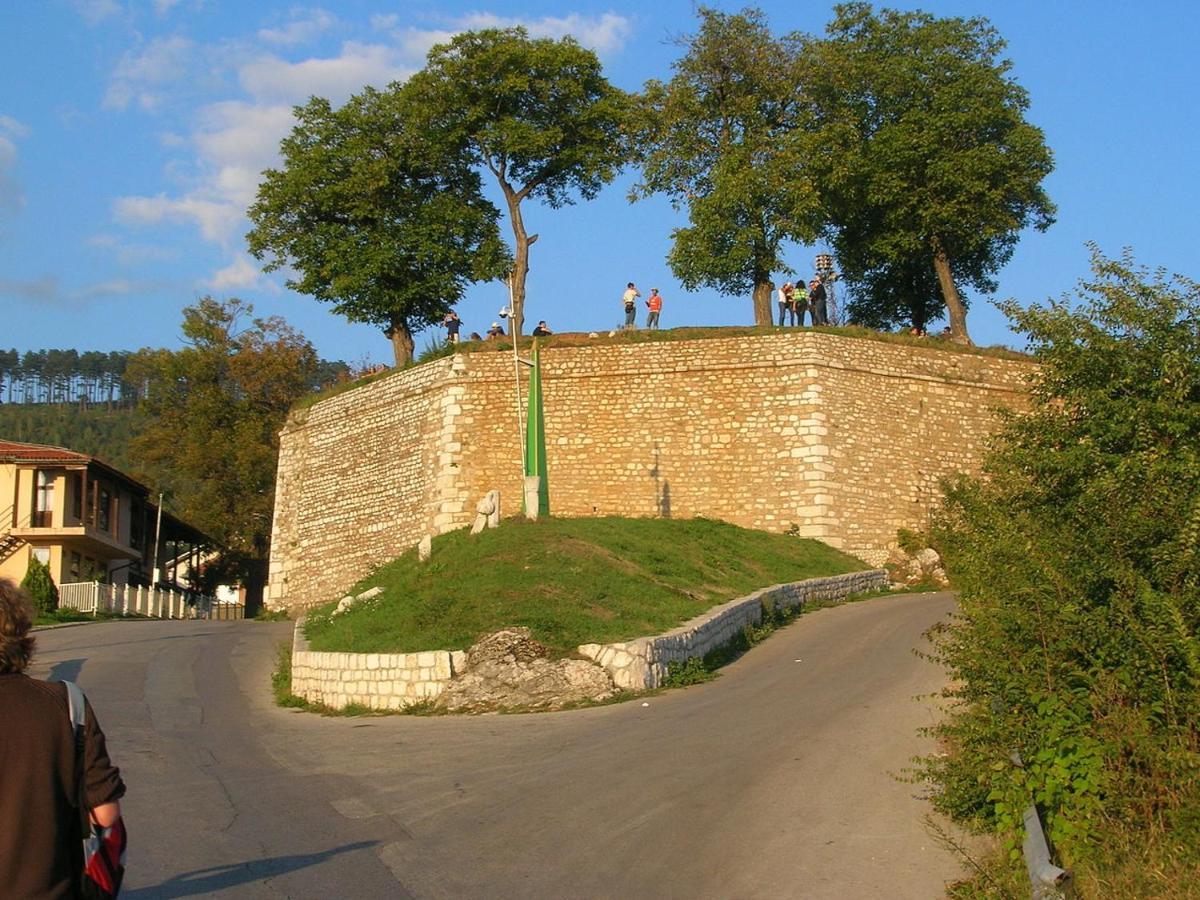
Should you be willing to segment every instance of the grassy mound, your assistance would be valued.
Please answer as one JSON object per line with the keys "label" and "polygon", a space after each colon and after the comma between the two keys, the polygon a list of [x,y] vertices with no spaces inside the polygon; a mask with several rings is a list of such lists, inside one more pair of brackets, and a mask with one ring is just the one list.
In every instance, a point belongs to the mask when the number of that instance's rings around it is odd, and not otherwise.
{"label": "grassy mound", "polygon": [[431,560],[420,564],[414,550],[375,571],[350,591],[355,594],[379,585],[383,595],[333,619],[332,604],[312,611],[306,629],[313,650],[372,652],[411,652],[434,649],[465,649],[481,635],[505,626],[527,626],[536,638],[560,654],[571,653],[581,643],[619,641],[660,633],[721,603],[768,585],[864,569],[864,562],[815,541],[745,529],[715,520],[626,519],[612,518],[505,520],[501,527],[473,537],[464,529],[434,539]]}

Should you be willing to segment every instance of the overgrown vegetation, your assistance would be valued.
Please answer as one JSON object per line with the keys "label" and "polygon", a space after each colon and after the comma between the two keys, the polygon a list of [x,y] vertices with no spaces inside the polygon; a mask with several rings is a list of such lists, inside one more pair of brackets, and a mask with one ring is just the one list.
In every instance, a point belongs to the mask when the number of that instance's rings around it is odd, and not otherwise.
{"label": "overgrown vegetation", "polygon": [[505,626],[529,626],[535,638],[559,654],[570,654],[581,643],[618,641],[662,632],[725,601],[771,584],[858,570],[865,564],[818,542],[750,530],[714,520],[626,519],[619,518],[551,519],[532,522],[509,518],[498,528],[472,537],[464,529],[434,539],[432,558],[422,565],[413,550],[380,569],[354,587],[352,594],[380,585],[385,593],[341,616],[331,617],[332,605],[312,611],[308,619],[308,636],[313,649],[367,652],[410,652],[442,648],[465,648],[481,635]]}
{"label": "overgrown vegetation", "polygon": [[[953,483],[934,534],[961,591],[961,615],[935,635],[935,655],[952,674],[951,714],[935,731],[949,754],[924,759],[924,772],[939,788],[934,802],[944,812],[1001,834],[1016,864],[1023,809],[1035,800],[1057,855],[1074,873],[1081,895],[1089,897],[1196,896],[1200,864],[1200,432],[1200,284],[1137,267],[1128,255],[1116,262],[1094,252],[1094,277],[1082,285],[1077,303],[1068,299],[1022,310],[1011,304],[1005,308],[1043,366],[1028,415],[1011,416],[985,462],[986,479]],[[1010,763],[1011,752],[1018,751],[1024,767]]]}

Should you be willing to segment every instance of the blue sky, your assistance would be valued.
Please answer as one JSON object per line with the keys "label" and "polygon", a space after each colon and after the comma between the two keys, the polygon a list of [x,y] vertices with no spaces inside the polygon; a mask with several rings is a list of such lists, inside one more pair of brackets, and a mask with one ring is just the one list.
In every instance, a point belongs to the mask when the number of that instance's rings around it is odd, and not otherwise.
{"label": "blue sky", "polygon": [[[521,23],[540,36],[570,33],[600,54],[610,81],[634,91],[649,77],[666,78],[680,51],[669,40],[694,28],[691,2],[508,3],[350,0],[323,5],[227,0],[8,0],[0,5],[0,321],[0,347],[116,350],[179,345],[180,309],[206,295],[248,299],[259,314],[283,316],[312,340],[323,358],[391,362],[390,346],[375,327],[349,324],[323,304],[284,289],[279,274],[263,275],[245,249],[245,209],[254,196],[259,172],[274,163],[279,140],[290,129],[291,107],[315,94],[340,102],[367,84],[383,86],[420,68],[428,47],[462,29]],[[929,2],[918,6],[938,15],[986,15],[1007,39],[1016,78],[1032,95],[1030,119],[1044,129],[1057,161],[1046,187],[1058,207],[1058,222],[1047,233],[1027,233],[1001,276],[997,296],[1031,303],[1068,292],[1087,271],[1087,240],[1111,255],[1131,246],[1141,262],[1198,277],[1194,218],[1200,208],[1200,169],[1197,165],[1200,11],[1184,1],[1132,5],[1102,2]],[[751,323],[749,298],[683,292],[665,264],[671,230],[682,220],[661,200],[627,203],[629,176],[619,179],[595,200],[557,211],[526,203],[526,226],[542,236],[532,251],[528,314],[560,331],[608,329],[620,320],[619,296],[626,281],[660,288],[665,298],[663,325]],[[831,15],[831,4],[801,2],[761,3],[775,31],[820,32]],[[474,286],[459,309],[467,330],[485,330],[507,297],[503,285]],[[1016,343],[985,297],[974,296],[968,324],[978,344]],[[789,262],[807,272],[817,248],[796,247]],[[715,3],[729,12],[742,5]]]}

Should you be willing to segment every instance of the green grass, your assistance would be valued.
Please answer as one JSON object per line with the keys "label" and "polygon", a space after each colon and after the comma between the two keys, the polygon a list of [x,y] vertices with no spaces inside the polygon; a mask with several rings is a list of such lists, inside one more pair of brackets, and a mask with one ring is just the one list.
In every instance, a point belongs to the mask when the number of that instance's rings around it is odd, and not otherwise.
{"label": "green grass", "polygon": [[422,565],[413,550],[377,570],[350,590],[355,594],[379,585],[385,594],[333,619],[333,603],[310,612],[306,631],[313,650],[368,652],[411,652],[436,649],[466,649],[480,636],[505,626],[525,626],[557,655],[572,654],[580,643],[621,641],[663,632],[717,605],[772,584],[865,569],[864,562],[814,541],[750,530],[714,520],[625,519],[621,518],[545,519],[534,522],[506,519],[499,528],[473,537],[464,529],[434,539],[432,558]]}

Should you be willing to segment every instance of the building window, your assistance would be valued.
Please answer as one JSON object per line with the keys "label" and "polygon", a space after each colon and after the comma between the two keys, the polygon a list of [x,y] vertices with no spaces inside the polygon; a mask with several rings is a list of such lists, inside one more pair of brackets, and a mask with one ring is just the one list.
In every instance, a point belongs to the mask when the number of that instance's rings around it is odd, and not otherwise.
{"label": "building window", "polygon": [[43,565],[48,567],[50,562],[50,548],[44,547],[35,547],[32,551],[33,558]]}
{"label": "building window", "polygon": [[136,498],[131,501],[130,514],[130,532],[129,545],[140,552],[144,552],[144,531],[145,505]]}
{"label": "building window", "polygon": [[76,522],[83,522],[83,506],[84,476],[81,471],[71,472],[70,482],[71,512],[73,517]]}
{"label": "building window", "polygon": [[101,531],[110,532],[112,523],[112,506],[113,498],[111,490],[107,484],[98,486],[97,517],[96,527]]}
{"label": "building window", "polygon": [[34,527],[52,527],[53,521],[54,497],[54,487],[55,479],[52,473],[39,469],[36,474],[36,489]]}

